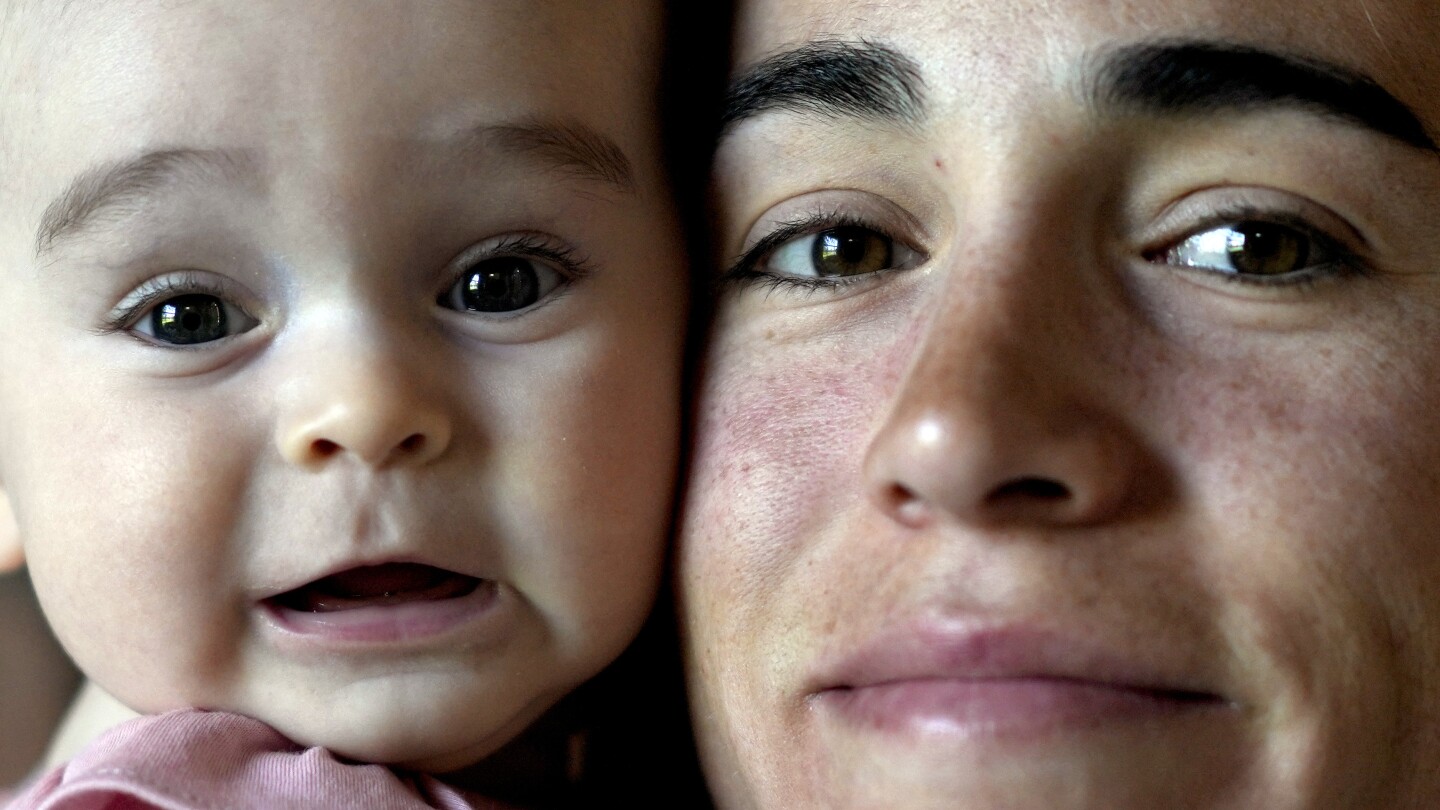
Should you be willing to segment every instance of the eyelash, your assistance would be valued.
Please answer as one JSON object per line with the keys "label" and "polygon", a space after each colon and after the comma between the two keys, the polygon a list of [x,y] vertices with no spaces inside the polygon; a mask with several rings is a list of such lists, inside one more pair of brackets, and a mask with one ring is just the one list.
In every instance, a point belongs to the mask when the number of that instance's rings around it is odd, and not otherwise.
{"label": "eyelash", "polygon": [[[894,269],[852,276],[810,278],[776,274],[759,269],[765,260],[778,248],[793,239],[837,228],[854,227],[872,231],[898,244],[909,245],[908,241],[897,237],[887,229],[857,216],[833,210],[816,212],[798,219],[780,223],[721,274],[718,286],[743,285],[758,285],[767,292],[780,291],[795,291],[813,293],[836,290],[857,284],[872,282],[891,273]],[[912,248],[924,261],[929,259],[923,250]]]}
{"label": "eyelash", "polygon": [[455,262],[446,282],[446,286],[453,284],[483,261],[510,256],[516,256],[541,260],[556,266],[565,278],[561,285],[568,285],[591,275],[595,270],[593,262],[570,246],[555,242],[540,234],[522,234],[505,237],[497,243],[477,251],[469,250],[462,253],[460,259]]}
{"label": "eyelash", "polygon": [[154,307],[171,298],[184,295],[209,295],[229,302],[253,317],[244,307],[235,302],[235,291],[225,284],[194,271],[184,271],[151,279],[135,290],[139,298],[117,309],[105,317],[104,322],[96,331],[100,334],[109,334],[129,331]]}

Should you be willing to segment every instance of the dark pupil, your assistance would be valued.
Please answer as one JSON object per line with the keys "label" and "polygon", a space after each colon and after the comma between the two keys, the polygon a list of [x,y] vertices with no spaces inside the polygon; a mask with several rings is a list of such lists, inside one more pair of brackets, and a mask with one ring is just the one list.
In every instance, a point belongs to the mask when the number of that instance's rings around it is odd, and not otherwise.
{"label": "dark pupil", "polygon": [[1308,257],[1308,246],[1303,235],[1289,227],[1268,223],[1242,223],[1233,227],[1227,242],[1227,252],[1234,268],[1238,273],[1258,275],[1276,275],[1290,273],[1305,267]]}
{"label": "dark pupil", "polygon": [[534,269],[528,261],[516,258],[493,259],[482,263],[464,279],[463,301],[467,310],[485,312],[504,312],[526,308],[539,299],[539,283]]}
{"label": "dark pupil", "polygon": [[847,226],[821,231],[817,236],[813,252],[813,260],[818,276],[844,276],[875,272],[889,268],[892,262],[892,246],[889,239],[869,229],[859,227]]}
{"label": "dark pupil", "polygon": [[227,327],[224,305],[217,297],[201,294],[179,296],[166,300],[154,309],[151,314],[153,333],[158,339],[175,344],[193,344],[213,341],[225,337]]}

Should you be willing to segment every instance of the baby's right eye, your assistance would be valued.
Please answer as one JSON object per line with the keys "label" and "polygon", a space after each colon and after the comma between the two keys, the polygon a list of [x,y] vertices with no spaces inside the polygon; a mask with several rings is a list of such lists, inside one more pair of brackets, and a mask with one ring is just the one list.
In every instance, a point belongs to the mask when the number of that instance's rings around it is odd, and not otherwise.
{"label": "baby's right eye", "polygon": [[134,323],[133,330],[158,342],[173,345],[191,345],[208,343],[248,331],[258,322],[238,307],[217,296],[204,293],[190,293],[167,298],[155,304]]}

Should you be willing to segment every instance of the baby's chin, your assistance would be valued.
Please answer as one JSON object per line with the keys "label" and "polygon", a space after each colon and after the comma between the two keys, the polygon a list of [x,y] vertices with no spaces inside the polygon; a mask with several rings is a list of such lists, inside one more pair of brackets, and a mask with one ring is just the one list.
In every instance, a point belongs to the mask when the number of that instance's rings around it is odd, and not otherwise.
{"label": "baby's chin", "polygon": [[539,695],[518,704],[503,705],[498,700],[481,695],[464,701],[436,701],[422,706],[423,701],[381,701],[349,707],[329,706],[309,712],[242,712],[263,721],[302,747],[324,747],[339,757],[360,762],[382,764],[431,773],[443,773],[462,769],[483,760],[519,735],[556,700],[551,695]]}

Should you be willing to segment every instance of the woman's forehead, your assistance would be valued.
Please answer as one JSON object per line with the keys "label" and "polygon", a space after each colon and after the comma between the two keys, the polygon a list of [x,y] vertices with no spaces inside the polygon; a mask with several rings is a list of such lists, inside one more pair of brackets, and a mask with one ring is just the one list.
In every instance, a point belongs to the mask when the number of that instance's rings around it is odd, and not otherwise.
{"label": "woman's forehead", "polygon": [[1336,65],[1372,79],[1418,111],[1430,126],[1440,126],[1440,7],[1427,0],[1368,2],[1361,0],[1020,0],[1003,4],[977,0],[897,0],[893,2],[798,0],[748,0],[742,3],[737,26],[735,64],[738,72],[773,55],[814,41],[861,41],[883,45],[913,60],[925,81],[937,95],[950,90],[972,96],[994,89],[1005,92],[1066,83],[1114,50],[1166,40],[1185,40],[1259,48]]}

